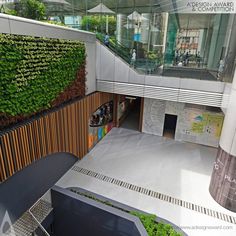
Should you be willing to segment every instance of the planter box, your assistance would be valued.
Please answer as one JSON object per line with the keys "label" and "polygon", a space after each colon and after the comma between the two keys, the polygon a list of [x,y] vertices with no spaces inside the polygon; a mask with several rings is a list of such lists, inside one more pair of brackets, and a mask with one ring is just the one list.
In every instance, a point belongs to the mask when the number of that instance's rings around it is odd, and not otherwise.
{"label": "planter box", "polygon": [[[134,208],[94,193],[81,188],[76,187],[65,189],[55,186],[52,189],[52,203],[54,210],[54,223],[56,235],[71,235],[84,235],[88,236],[97,235],[108,236],[113,235],[148,236],[147,232],[138,217],[132,215],[127,212],[133,211],[148,214],[147,212],[144,212]],[[168,221],[157,216],[156,221],[171,225],[174,229],[182,235],[187,236],[179,227]],[[73,230],[73,234],[68,233],[68,228]],[[67,232],[63,231],[67,227]],[[77,229],[73,227],[78,226]],[[96,199],[98,200],[93,200],[92,198]],[[105,201],[108,204],[104,204]]]}
{"label": "planter box", "polygon": [[96,235],[107,236],[119,236],[123,235],[130,236],[148,236],[146,231],[139,218],[127,213],[99,202],[77,194],[67,189],[62,188],[55,185],[51,190],[52,204],[54,217],[54,221],[53,223],[54,227],[55,235],[60,236],[69,235],[81,235],[92,236]]}
{"label": "planter box", "polygon": [[[112,205],[117,208],[119,208],[128,212],[134,212],[132,211],[139,212],[145,214],[150,214],[150,213],[143,211],[140,210],[129,206],[121,203],[114,200],[112,200],[103,196],[89,191],[82,188],[76,187],[70,187],[72,188],[67,188],[75,192],[78,192],[88,196],[91,196],[102,201],[103,202],[108,202]],[[169,221],[160,217],[156,217],[156,222],[159,223],[163,223],[171,225],[175,230],[175,231],[180,233],[184,236],[188,236],[181,228]]]}

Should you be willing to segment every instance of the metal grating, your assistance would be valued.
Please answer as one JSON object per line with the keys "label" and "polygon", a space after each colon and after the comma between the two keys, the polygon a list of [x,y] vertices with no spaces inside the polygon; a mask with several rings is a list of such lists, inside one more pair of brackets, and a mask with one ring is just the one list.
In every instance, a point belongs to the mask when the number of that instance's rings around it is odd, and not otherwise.
{"label": "metal grating", "polygon": [[123,94],[136,96],[143,97],[144,95],[144,87],[143,85],[131,84],[121,83],[115,82],[114,85],[114,93],[119,94]]}
{"label": "metal grating", "polygon": [[208,208],[198,205],[179,199],[173,197],[168,195],[164,194],[145,188],[123,181],[102,174],[89,170],[82,168],[78,166],[74,166],[73,165],[72,170],[83,174],[89,176],[93,177],[102,181],[110,183],[121,187],[126,188],[132,191],[138,192],[145,195],[161,200],[168,202],[172,204],[176,205],[201,213],[205,215],[210,216],[229,223],[236,224],[236,217],[231,216]]}
{"label": "metal grating", "polygon": [[172,101],[176,101],[177,103],[178,99],[179,89],[173,88],[162,87],[150,86],[145,86],[145,91],[144,96],[148,98],[158,99],[163,100]]}
{"label": "metal grating", "polygon": [[97,90],[100,91],[106,92],[113,93],[114,88],[114,84],[113,82],[105,81],[101,81],[97,80]]}
{"label": "metal grating", "polygon": [[156,86],[142,85],[116,82],[106,81],[97,80],[97,90],[103,92],[107,92],[112,93],[129,95],[143,97],[163,100],[179,102],[186,103],[196,104],[209,106],[220,107],[222,106],[223,97],[222,93],[205,92],[203,91],[189,90],[178,88],[160,87]]}
{"label": "metal grating", "polygon": [[[35,231],[38,227],[39,226],[35,220],[32,217],[29,211],[26,211],[10,228],[6,233],[6,235],[13,236],[32,236]],[[42,223],[44,219],[48,216],[53,209],[50,203],[44,200],[40,200],[33,208],[32,211],[37,220],[41,223]]]}
{"label": "metal grating", "polygon": [[179,96],[179,102],[192,103],[196,104],[213,106],[217,107],[221,107],[223,96],[223,94],[218,93],[206,92],[200,91],[186,90],[180,89]]}

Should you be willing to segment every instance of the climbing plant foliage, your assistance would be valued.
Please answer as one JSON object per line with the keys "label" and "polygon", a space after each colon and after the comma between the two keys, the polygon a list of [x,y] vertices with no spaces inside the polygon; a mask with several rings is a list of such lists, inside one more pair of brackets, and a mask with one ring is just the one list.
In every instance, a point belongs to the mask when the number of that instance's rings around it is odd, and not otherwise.
{"label": "climbing plant foliage", "polygon": [[40,110],[50,107],[50,103],[76,79],[76,74],[79,69],[85,62],[85,48],[84,44],[78,41],[55,39],[31,37],[27,36],[19,36],[7,34],[0,34],[0,114],[5,114],[13,116],[31,114]]}

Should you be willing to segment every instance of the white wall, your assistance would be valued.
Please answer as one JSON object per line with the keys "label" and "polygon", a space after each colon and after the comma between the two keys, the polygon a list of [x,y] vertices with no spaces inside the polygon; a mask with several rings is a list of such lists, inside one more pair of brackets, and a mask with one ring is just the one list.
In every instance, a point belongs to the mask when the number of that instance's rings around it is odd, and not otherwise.
{"label": "white wall", "polygon": [[86,95],[91,93],[95,91],[96,91],[96,75],[95,71],[96,63],[96,44],[93,42],[85,42],[86,52],[86,73],[87,71],[86,80]]}
{"label": "white wall", "polygon": [[236,114],[236,71],[235,69],[234,75],[233,82],[229,99],[229,103],[227,109],[225,117],[224,125],[222,131],[221,139],[220,140],[220,144],[221,148],[231,155],[236,156],[236,124],[235,120]]}
{"label": "white wall", "polygon": [[203,80],[174,77],[169,77],[158,75],[138,74],[129,64],[125,62],[106,47],[97,42],[96,47],[96,68],[97,90],[100,91],[121,94],[152,98],[170,101],[176,101],[184,103],[189,103],[219,107],[222,107],[222,100],[225,83],[218,81]]}
{"label": "white wall", "polygon": [[225,86],[223,95],[222,104],[221,108],[224,113],[226,113],[229,101],[232,88],[232,84],[230,83],[225,83]]}
{"label": "white wall", "polygon": [[97,42],[96,47],[97,54],[96,63],[96,79],[103,81],[112,81],[130,83],[146,85],[167,87],[172,88],[193,90],[210,92],[217,93],[223,93],[224,89],[224,82],[216,81],[204,80],[184,78],[174,77],[168,77],[160,75],[154,75],[140,74],[135,71],[129,64],[125,62],[119,57],[118,57],[111,51],[106,47]]}
{"label": "white wall", "polygon": [[0,33],[6,33],[20,35],[26,35],[40,37],[55,38],[73,40],[79,40],[85,43],[86,48],[87,60],[86,69],[87,73],[86,78],[87,82],[86,83],[87,90],[86,94],[92,93],[92,92],[96,91],[95,67],[96,61],[96,39],[95,34],[88,32],[69,28],[50,24],[19,17],[12,16],[4,14],[0,14]]}
{"label": "white wall", "polygon": [[209,111],[203,106],[199,106],[182,103],[159,100],[155,99],[145,98],[144,101],[144,106],[143,123],[142,132],[162,136],[163,132],[164,124],[165,114],[177,115],[177,122],[175,136],[175,140],[185,141],[217,147],[219,143],[220,133],[222,126],[224,117],[222,112],[213,112]]}

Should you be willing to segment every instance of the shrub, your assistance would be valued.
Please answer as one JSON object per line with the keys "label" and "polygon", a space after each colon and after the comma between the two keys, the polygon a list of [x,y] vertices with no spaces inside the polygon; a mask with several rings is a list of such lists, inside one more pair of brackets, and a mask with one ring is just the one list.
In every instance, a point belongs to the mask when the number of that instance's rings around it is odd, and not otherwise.
{"label": "shrub", "polygon": [[85,45],[77,41],[44,38],[40,38],[25,36],[20,36],[5,34],[0,34],[0,69],[1,73],[0,82],[0,115],[4,114],[12,116],[21,115],[28,115],[49,107],[51,106],[51,102],[56,99],[58,95],[66,89],[76,78],[77,73],[79,69],[85,62]]}
{"label": "shrub", "polygon": [[149,236],[182,236],[182,234],[174,230],[173,226],[170,225],[165,223],[160,222],[156,222],[156,215],[152,214],[147,214],[141,213],[137,211],[128,211],[120,207],[118,207],[107,200],[106,201],[102,200],[99,199],[90,194],[86,193],[83,193],[72,188],[70,188],[70,191],[93,200],[104,204],[115,208],[133,215],[138,217],[146,230]]}
{"label": "shrub", "polygon": [[173,227],[171,225],[159,222],[158,223],[155,221],[156,217],[156,215],[150,214],[145,214],[141,213],[134,211],[136,212],[130,212],[130,214],[131,214],[138,217],[141,221],[145,228],[149,236],[181,236],[181,234],[175,231]]}
{"label": "shrub", "polygon": [[[82,19],[82,29],[84,30],[88,30],[94,32],[101,32],[105,33],[106,23],[106,17],[103,15],[94,15],[90,16],[84,16]],[[114,34],[116,30],[116,20],[114,16],[109,16],[108,19],[108,24],[109,35],[114,35]]]}

